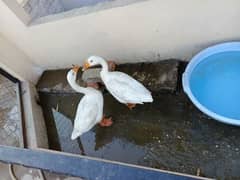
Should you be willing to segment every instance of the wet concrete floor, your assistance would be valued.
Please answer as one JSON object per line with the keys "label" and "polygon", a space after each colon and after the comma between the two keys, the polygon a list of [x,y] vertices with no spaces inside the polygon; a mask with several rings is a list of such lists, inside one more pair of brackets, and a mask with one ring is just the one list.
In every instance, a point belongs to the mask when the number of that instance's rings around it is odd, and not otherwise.
{"label": "wet concrete floor", "polygon": [[[196,175],[200,169],[200,176],[213,177],[219,179],[240,179],[240,128],[227,125],[214,121],[197,110],[182,91],[175,93],[154,93],[154,102],[151,104],[139,105],[131,111],[123,105],[118,103],[109,93],[104,94],[105,103],[104,111],[107,116],[112,116],[114,123],[112,127],[104,128],[97,126],[87,133],[81,136],[81,141],[85,154],[89,156],[152,167]],[[49,143],[51,149],[60,150],[60,147],[55,126],[52,112],[52,108],[57,108],[58,111],[73,121],[77,106],[81,97],[81,94],[40,93],[40,98],[44,113],[48,130]]]}

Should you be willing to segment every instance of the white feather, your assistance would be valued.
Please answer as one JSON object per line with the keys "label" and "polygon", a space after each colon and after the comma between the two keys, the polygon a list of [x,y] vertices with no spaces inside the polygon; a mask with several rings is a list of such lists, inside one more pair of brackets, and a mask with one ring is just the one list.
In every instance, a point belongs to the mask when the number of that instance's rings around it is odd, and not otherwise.
{"label": "white feather", "polygon": [[142,104],[145,102],[152,102],[153,100],[151,94],[151,92],[147,89],[140,83],[128,75],[124,73],[114,71],[116,72],[110,72],[105,76],[103,78],[104,84],[105,82],[106,87],[109,91],[116,99],[122,103]]}
{"label": "white feather", "polygon": [[85,95],[81,100],[78,106],[75,119],[74,122],[74,129],[72,134],[71,139],[75,139],[79,136],[88,131],[94,126],[101,121],[103,114],[103,99],[102,95],[99,91],[95,90],[96,92]]}
{"label": "white feather", "polygon": [[81,99],[77,108],[77,110],[74,122],[74,128],[71,137],[72,140],[76,139],[79,136],[88,131],[94,126],[101,121],[101,120],[103,116],[103,96],[101,92],[93,88],[89,87],[85,88],[80,86],[76,83],[76,76],[77,74],[72,70],[70,70],[67,75],[67,79],[71,87],[78,92],[85,94],[82,99]]}
{"label": "white feather", "polygon": [[88,58],[87,62],[89,66],[94,66],[99,64],[103,67],[100,74],[103,82],[108,90],[120,103],[124,103],[124,104],[128,103],[135,104],[142,104],[146,102],[153,102],[153,99],[150,91],[147,89],[139,82],[130,76],[122,72],[116,72],[118,71],[110,72],[108,70],[108,66],[105,60],[102,58],[98,56],[92,56]]}

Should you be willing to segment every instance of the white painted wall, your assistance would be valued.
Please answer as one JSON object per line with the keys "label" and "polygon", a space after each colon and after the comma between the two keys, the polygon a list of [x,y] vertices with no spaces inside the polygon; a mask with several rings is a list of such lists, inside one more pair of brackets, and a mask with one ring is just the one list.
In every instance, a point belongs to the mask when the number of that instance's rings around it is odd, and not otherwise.
{"label": "white painted wall", "polygon": [[36,83],[40,74],[42,73],[42,70],[36,67],[30,59],[20,50],[12,43],[5,38],[0,34],[0,67],[7,71],[11,74],[17,78],[22,81],[29,81],[33,83]]}
{"label": "white painted wall", "polygon": [[15,0],[17,1],[17,3],[21,4],[25,1],[23,0]]}
{"label": "white painted wall", "polygon": [[95,54],[111,59],[115,59],[118,62],[128,62],[150,60],[155,60],[169,58],[179,58],[188,60],[193,54],[206,47],[213,44],[225,41],[240,40],[240,0],[234,0],[223,1],[215,0],[203,0],[199,1],[187,0],[150,0],[133,4],[126,6],[99,11],[85,15],[68,18],[61,20],[35,26],[27,27],[6,7],[4,3],[0,0],[0,31],[8,38],[12,41],[30,57],[33,62],[44,68],[62,68],[71,66],[71,64],[81,64],[84,59],[90,55]]}

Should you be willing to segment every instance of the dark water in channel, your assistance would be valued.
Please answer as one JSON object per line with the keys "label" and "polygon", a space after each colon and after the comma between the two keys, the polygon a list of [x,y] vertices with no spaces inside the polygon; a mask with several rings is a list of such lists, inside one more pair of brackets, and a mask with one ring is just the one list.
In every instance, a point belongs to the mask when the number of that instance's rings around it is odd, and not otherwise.
{"label": "dark water in channel", "polygon": [[[106,128],[96,126],[89,132],[80,137],[84,149],[84,153],[89,156],[124,162],[185,173],[196,175],[198,168],[201,172],[201,176],[218,178],[219,179],[240,179],[240,128],[219,123],[210,119],[197,110],[183,93],[171,94],[161,93],[154,96],[154,103],[151,104],[139,105],[132,111],[128,110],[124,105],[120,104],[108,94],[104,94],[105,103],[104,111],[107,116],[112,116],[114,122],[113,126]],[[41,93],[40,97],[46,121],[50,146],[51,149],[60,150],[56,129],[51,109],[58,107],[58,111],[73,121],[77,106],[81,97],[81,94],[59,94]]]}

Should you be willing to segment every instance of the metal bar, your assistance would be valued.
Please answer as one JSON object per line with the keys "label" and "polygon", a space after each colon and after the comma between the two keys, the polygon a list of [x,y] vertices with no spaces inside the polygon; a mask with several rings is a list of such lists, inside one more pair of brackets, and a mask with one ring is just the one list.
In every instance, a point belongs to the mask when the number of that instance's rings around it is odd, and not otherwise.
{"label": "metal bar", "polygon": [[17,82],[17,93],[16,91],[17,95],[18,103],[18,107],[20,115],[20,138],[19,136],[20,142],[20,147],[25,148],[23,147],[27,147],[26,140],[25,124],[23,113],[24,108],[22,102],[22,95],[21,82]]}
{"label": "metal bar", "polygon": [[96,180],[94,179],[103,180],[123,180],[127,179],[132,180],[136,179],[147,180],[157,180],[161,179],[168,180],[188,180],[205,179],[199,177],[189,176],[181,174],[164,171],[132,165],[93,158],[54,151],[39,149],[35,150],[4,146],[0,146],[0,161],[7,163],[23,165],[23,166],[45,170],[52,172],[73,176],[79,177],[83,178],[87,180]]}
{"label": "metal bar", "polygon": [[16,83],[21,82],[16,78],[14,77],[10,74],[1,68],[0,69],[0,74],[1,74],[6,77],[13,82]]}

